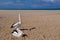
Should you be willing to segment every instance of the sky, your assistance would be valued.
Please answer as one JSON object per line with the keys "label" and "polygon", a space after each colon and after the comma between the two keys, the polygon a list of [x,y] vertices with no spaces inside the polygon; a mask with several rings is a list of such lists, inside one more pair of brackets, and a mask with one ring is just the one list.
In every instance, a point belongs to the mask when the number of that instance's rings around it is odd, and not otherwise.
{"label": "sky", "polygon": [[2,10],[6,9],[10,10],[9,9],[14,10],[18,9],[16,10],[22,10],[20,9],[25,10],[26,9],[31,10],[29,9],[34,10],[39,9],[37,10],[44,9],[60,9],[60,0],[0,0],[0,9],[4,9]]}

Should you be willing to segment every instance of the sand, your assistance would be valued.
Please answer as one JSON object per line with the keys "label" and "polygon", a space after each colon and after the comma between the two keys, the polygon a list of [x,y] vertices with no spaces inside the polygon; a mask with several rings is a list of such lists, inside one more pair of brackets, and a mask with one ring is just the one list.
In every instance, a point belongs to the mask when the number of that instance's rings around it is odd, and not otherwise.
{"label": "sand", "polygon": [[[45,10],[47,11],[43,10],[0,10],[0,40],[60,40],[60,10]],[[13,36],[13,35],[10,33],[14,30],[10,28],[12,24],[18,21],[18,16],[17,16],[20,11],[21,15],[22,25],[18,27],[21,28],[30,28],[34,27],[37,28],[30,31],[31,30],[24,30],[24,34],[25,33],[29,36],[27,37],[23,38],[25,37],[20,37],[18,38]]]}

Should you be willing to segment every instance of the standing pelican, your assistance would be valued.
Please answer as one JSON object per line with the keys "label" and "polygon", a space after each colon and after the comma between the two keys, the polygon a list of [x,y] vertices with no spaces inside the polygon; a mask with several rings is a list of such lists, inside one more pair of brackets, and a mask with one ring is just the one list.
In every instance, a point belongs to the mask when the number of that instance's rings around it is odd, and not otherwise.
{"label": "standing pelican", "polygon": [[20,24],[21,26],[21,21],[20,14],[19,12],[18,18],[18,22],[12,24],[11,27],[12,28],[17,28]]}

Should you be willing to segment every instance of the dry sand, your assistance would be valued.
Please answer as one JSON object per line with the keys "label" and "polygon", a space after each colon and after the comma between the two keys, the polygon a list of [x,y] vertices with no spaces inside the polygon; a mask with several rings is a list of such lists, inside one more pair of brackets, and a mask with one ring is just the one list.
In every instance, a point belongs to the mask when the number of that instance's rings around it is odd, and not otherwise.
{"label": "dry sand", "polygon": [[[33,10],[35,11],[29,10],[0,10],[0,40],[60,40],[60,11],[58,10],[48,10],[50,11],[46,10],[47,11],[41,10]],[[11,32],[14,30],[10,28],[13,23],[18,21],[18,16],[17,16],[19,12],[21,12],[22,26],[21,24],[20,28],[28,28],[35,27],[37,28],[31,31],[27,30],[24,31],[24,33],[25,33],[29,36],[24,38],[20,37],[18,38],[13,36],[12,36]]]}

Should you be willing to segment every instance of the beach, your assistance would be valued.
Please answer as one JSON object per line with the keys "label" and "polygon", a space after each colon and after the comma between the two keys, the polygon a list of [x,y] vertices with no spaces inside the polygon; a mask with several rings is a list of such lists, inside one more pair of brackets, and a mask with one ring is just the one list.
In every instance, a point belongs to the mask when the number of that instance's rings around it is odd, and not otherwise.
{"label": "beach", "polygon": [[[60,40],[60,10],[0,10],[0,40]],[[19,25],[19,28],[23,28],[22,29],[35,27],[37,29],[30,30],[32,31],[28,30],[27,30],[22,31],[28,35],[29,36],[24,38],[22,37],[14,37],[11,32],[13,31],[13,28],[10,28],[12,24],[17,22],[18,20],[18,16],[19,12],[21,15],[21,21],[22,23],[20,27]]]}

